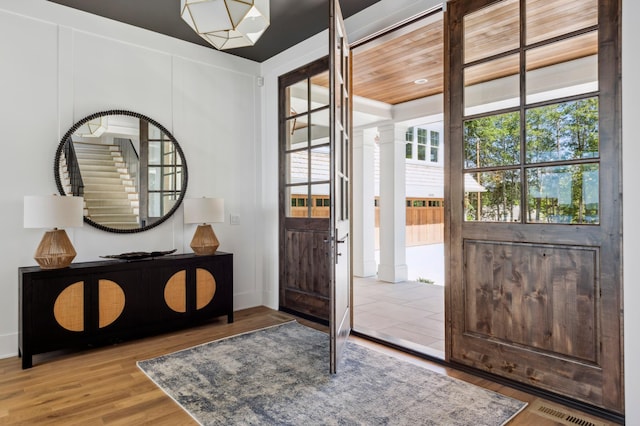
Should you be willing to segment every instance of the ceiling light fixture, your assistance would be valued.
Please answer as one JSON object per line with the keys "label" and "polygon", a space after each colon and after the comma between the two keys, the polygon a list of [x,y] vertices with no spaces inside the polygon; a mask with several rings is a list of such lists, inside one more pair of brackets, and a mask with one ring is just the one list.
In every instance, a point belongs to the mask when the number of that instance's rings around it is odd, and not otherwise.
{"label": "ceiling light fixture", "polygon": [[414,80],[414,83],[417,84],[424,84],[428,82],[428,79],[424,78],[422,78]]}
{"label": "ceiling light fixture", "polygon": [[181,16],[194,31],[217,49],[226,49],[250,46],[254,45],[270,24],[269,11],[269,0],[181,0]]}

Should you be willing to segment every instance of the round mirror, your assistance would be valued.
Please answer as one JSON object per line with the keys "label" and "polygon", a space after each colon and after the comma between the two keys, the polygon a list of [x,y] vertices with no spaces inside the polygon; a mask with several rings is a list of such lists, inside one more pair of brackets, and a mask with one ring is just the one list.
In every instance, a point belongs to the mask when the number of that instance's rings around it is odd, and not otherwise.
{"label": "round mirror", "polygon": [[84,200],[84,219],[86,223],[106,231],[120,233],[140,232],[157,226],[171,216],[179,206],[185,195],[188,177],[186,161],[179,145],[170,132],[157,122],[141,114],[122,110],[111,110],[90,115],[76,123],[62,138],[57,150],[54,165],[56,184],[61,195],[83,196]]}

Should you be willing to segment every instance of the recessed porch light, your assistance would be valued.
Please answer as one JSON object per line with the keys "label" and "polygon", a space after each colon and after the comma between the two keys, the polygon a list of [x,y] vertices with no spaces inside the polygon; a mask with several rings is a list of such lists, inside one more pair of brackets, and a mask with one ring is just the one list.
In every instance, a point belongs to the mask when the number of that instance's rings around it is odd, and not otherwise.
{"label": "recessed porch light", "polygon": [[428,79],[424,78],[422,78],[414,80],[414,83],[417,84],[424,84],[428,82]]}

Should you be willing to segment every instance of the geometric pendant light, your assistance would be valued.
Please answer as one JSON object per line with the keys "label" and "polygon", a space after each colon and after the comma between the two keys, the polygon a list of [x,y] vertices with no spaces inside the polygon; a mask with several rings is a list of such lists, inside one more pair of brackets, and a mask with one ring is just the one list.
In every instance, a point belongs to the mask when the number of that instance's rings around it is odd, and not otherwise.
{"label": "geometric pendant light", "polygon": [[181,0],[181,16],[194,31],[217,49],[228,49],[255,45],[254,44],[270,24],[269,9],[269,0]]}

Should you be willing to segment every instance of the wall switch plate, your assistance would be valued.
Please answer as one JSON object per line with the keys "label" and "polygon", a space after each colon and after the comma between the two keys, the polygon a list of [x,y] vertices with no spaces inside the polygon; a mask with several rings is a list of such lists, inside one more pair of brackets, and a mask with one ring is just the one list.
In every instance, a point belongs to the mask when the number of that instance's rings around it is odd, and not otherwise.
{"label": "wall switch plate", "polygon": [[240,221],[240,216],[236,214],[231,214],[230,217],[230,224],[233,225],[239,225]]}

